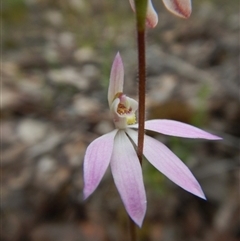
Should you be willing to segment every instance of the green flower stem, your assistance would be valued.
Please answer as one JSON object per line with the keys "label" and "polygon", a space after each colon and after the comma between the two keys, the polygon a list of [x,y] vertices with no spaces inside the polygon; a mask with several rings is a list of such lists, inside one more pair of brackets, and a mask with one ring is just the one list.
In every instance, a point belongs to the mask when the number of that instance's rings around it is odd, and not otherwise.
{"label": "green flower stem", "polygon": [[137,31],[144,31],[145,29],[146,21],[146,17],[147,7],[148,1],[146,0],[135,0],[136,17],[137,29]]}

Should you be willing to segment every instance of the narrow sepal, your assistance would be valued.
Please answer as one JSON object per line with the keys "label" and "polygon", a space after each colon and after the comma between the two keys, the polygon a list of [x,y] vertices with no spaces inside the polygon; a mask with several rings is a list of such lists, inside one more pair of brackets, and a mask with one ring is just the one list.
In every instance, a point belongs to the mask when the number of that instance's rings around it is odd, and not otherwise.
{"label": "narrow sepal", "polygon": [[117,130],[115,130],[98,138],[91,143],[90,144],[87,149],[86,152],[84,159],[83,169],[84,183],[84,189],[83,191],[84,195],[84,199],[88,198],[95,190],[99,184],[109,164],[112,153],[114,143],[114,139],[117,132]]}
{"label": "narrow sepal", "polygon": [[108,99],[109,105],[110,107],[112,103],[116,94],[120,92],[123,92],[124,76],[124,68],[123,63],[121,57],[119,53],[117,53],[113,62],[111,70],[109,85],[108,92]]}
{"label": "narrow sepal", "polygon": [[[209,133],[201,129],[188,124],[172,120],[158,119],[154,120],[149,120],[145,122],[145,129],[148,130],[154,131],[163,134],[173,136],[188,138],[199,138],[211,140],[221,140],[222,138],[215,135]],[[133,128],[138,128],[138,124],[131,126]]]}
{"label": "narrow sepal", "polygon": [[[171,151],[162,143],[146,135],[144,137],[144,143],[143,154],[152,165],[161,172],[172,181],[179,186],[189,192],[201,198],[206,199],[201,187],[187,166]],[[128,128],[127,132],[131,139],[137,144],[137,139],[138,133]]]}
{"label": "narrow sepal", "polygon": [[119,131],[115,138],[115,142],[111,160],[110,164],[115,184],[120,194],[122,200],[127,211],[129,215],[136,224],[141,227],[145,215],[146,209],[146,197],[145,190],[143,182],[142,171],[138,158],[132,144],[126,135],[124,131]]}

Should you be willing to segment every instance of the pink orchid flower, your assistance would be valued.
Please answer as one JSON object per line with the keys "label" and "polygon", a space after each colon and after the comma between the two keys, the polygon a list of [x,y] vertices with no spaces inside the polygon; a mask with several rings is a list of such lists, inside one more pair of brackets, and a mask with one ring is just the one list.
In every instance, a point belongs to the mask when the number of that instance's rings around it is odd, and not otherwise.
{"label": "pink orchid flower", "polygon": [[[137,225],[141,227],[146,211],[146,195],[144,186],[141,166],[136,151],[138,135],[135,113],[138,107],[138,103],[124,94],[123,95],[124,72],[123,64],[119,52],[114,59],[111,71],[108,93],[108,101],[111,113],[116,129],[111,132],[100,137],[93,141],[87,148],[84,160],[84,198],[87,198],[95,191],[108,167],[110,165],[115,184],[118,190],[125,207],[129,215]],[[204,194],[199,184],[187,166],[173,153],[163,144],[149,136],[145,135],[143,153],[146,159],[156,168],[175,183],[187,191],[195,195],[205,199]],[[190,138],[201,138],[211,140],[222,139],[190,125],[171,120],[150,120],[145,122],[145,129],[161,133],[166,135]]]}
{"label": "pink orchid flower", "polygon": [[[172,13],[179,17],[184,18],[188,18],[191,14],[192,8],[191,4],[191,0],[163,0],[163,2],[166,8]],[[158,21],[158,17],[156,12],[152,4],[152,0],[148,0],[147,13],[146,19],[146,23],[148,27],[153,28],[157,25]],[[132,6],[133,11],[135,11],[135,5],[134,0],[129,0],[130,2],[131,8]]]}

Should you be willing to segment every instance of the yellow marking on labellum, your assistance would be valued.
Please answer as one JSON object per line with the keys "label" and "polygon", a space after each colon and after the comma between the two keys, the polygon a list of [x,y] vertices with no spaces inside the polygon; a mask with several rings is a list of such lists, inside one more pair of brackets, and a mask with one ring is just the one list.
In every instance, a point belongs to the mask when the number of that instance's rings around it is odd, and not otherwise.
{"label": "yellow marking on labellum", "polygon": [[[117,109],[117,113],[120,115],[127,115],[126,118],[127,119],[127,123],[128,125],[132,125],[136,123],[136,116],[133,112],[131,115],[132,109],[133,108],[127,108],[123,103],[119,103]],[[122,92],[118,92],[114,97],[114,101],[116,98],[120,98],[123,94]]]}
{"label": "yellow marking on labellum", "polygon": [[130,125],[136,124],[136,115],[134,114],[132,115],[127,117],[127,124]]}

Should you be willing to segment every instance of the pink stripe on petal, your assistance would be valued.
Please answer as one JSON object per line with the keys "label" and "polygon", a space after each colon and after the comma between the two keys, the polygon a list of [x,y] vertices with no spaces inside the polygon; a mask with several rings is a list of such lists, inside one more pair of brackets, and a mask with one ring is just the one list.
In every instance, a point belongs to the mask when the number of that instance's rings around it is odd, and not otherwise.
{"label": "pink stripe on petal", "polygon": [[120,92],[123,92],[124,76],[124,68],[122,60],[120,55],[119,52],[118,52],[113,62],[111,70],[109,85],[108,92],[108,98],[109,106],[111,106],[113,100],[116,94]]}
{"label": "pink stripe on petal", "polygon": [[98,138],[91,143],[90,144],[87,149],[86,152],[84,159],[83,173],[84,177],[84,189],[83,191],[84,195],[84,199],[88,198],[95,190],[99,184],[109,164],[112,153],[114,143],[114,139],[117,132],[117,130],[115,130]]}
{"label": "pink stripe on petal", "polygon": [[[196,127],[180,122],[171,120],[167,120],[161,119],[163,120],[149,120],[145,122],[145,129],[161,133],[162,134],[173,136],[189,138],[199,138],[211,140],[219,140],[223,139],[219,137],[211,134]],[[134,125],[133,128],[137,128]]]}
{"label": "pink stripe on petal", "polygon": [[183,18],[187,18],[190,17],[192,10],[191,0],[163,0],[163,2],[167,9],[172,13],[178,16]]}
{"label": "pink stripe on petal", "polygon": [[[144,149],[143,151],[144,155],[152,165],[156,168],[166,176],[172,181],[187,191],[201,198],[205,199],[205,196],[199,184],[191,172],[185,164],[172,152],[164,145],[160,142],[146,135],[144,137]],[[128,128],[127,132],[132,140],[137,144],[137,139],[138,133]]]}
{"label": "pink stripe on petal", "polygon": [[141,227],[145,215],[146,209],[146,197],[145,190],[143,182],[142,171],[138,158],[132,144],[129,139],[126,135],[124,131],[119,131],[115,138],[115,142],[112,156],[110,164],[115,184],[119,192],[125,207],[129,215],[138,226]]}

